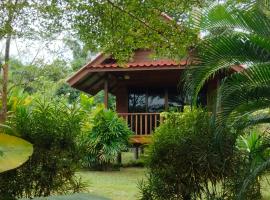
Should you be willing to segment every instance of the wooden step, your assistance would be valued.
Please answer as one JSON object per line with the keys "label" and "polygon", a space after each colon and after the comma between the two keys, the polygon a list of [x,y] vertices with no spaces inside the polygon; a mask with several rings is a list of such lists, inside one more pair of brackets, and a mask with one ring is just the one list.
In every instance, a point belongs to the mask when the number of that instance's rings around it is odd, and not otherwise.
{"label": "wooden step", "polygon": [[152,141],[152,135],[133,135],[132,137],[131,135],[130,141],[131,143],[137,145],[141,145],[150,144]]}

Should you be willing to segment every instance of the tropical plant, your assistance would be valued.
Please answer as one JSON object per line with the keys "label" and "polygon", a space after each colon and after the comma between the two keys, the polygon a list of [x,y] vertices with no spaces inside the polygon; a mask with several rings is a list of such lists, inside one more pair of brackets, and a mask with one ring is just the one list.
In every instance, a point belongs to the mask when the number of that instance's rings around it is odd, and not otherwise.
{"label": "tropical plant", "polygon": [[[241,178],[245,180],[239,181],[240,180],[238,174],[237,178],[239,179],[238,181],[244,186],[240,187],[240,191],[237,191],[237,198],[240,199],[246,198],[247,194],[248,196],[250,192],[250,190],[256,190],[257,187],[257,197],[254,196],[253,199],[260,199],[261,195],[260,193],[260,189],[259,176],[261,177],[263,175],[267,174],[267,171],[262,171],[254,176],[253,172],[259,167],[261,169],[261,165],[265,165],[265,161],[269,159],[270,155],[270,140],[269,135],[266,135],[260,134],[256,131],[252,131],[252,132],[240,137],[237,143],[237,147],[241,151],[242,159],[243,164],[245,165],[240,173],[247,173]],[[251,174],[252,178],[249,178]],[[245,177],[249,177],[248,179]]]}
{"label": "tropical plant", "polygon": [[[268,27],[270,23],[270,17],[256,7],[247,4],[244,8],[238,8],[237,5],[223,4],[214,6],[202,13],[197,17],[196,25],[200,26],[203,32],[208,33],[197,47],[197,54],[194,58],[199,65],[191,67],[186,78],[192,81],[186,81],[186,88],[188,93],[194,97],[194,102],[200,91],[207,81],[215,77],[222,80],[221,87],[218,96],[218,106],[223,108],[219,115],[225,120],[242,117],[259,110],[268,107],[269,85],[270,76],[268,62],[270,57],[269,50],[269,32]],[[246,70],[241,73],[230,73],[231,67],[238,67]]]}
{"label": "tropical plant", "polygon": [[[32,154],[33,152],[33,145],[30,143],[20,138],[15,137],[19,135],[13,131],[11,127],[1,124],[0,126],[2,132],[2,129],[9,130],[11,131],[9,131],[11,135],[0,133],[0,173],[6,171],[16,168],[20,166],[27,161]],[[15,111],[17,108],[17,106],[24,105],[26,105],[31,102],[31,97],[29,96],[20,89],[16,89],[18,88],[12,90],[11,94],[8,99],[8,110],[11,111]]]}
{"label": "tropical plant", "polygon": [[64,17],[63,13],[64,1],[56,1],[52,0],[40,2],[40,1],[26,0],[28,1],[20,0],[4,0],[0,2],[0,12],[1,16],[5,16],[0,19],[0,38],[1,42],[5,42],[5,53],[3,61],[3,66],[1,63],[2,77],[2,108],[0,114],[1,120],[6,121],[7,107],[8,85],[9,77],[10,51],[12,47],[11,45],[11,41],[16,38],[25,39],[34,39],[47,38],[52,35],[61,31],[63,26],[62,24]]}
{"label": "tropical plant", "polygon": [[106,110],[103,106],[99,106],[92,111],[90,115],[92,115],[90,121],[86,123],[85,130],[85,136],[82,142],[85,147],[86,145],[86,153],[84,161],[84,166],[97,169],[108,170],[116,160],[118,154],[127,149],[129,141],[129,136],[131,135],[131,131],[128,127],[125,121],[121,118],[114,112],[110,110]]}
{"label": "tropical plant", "polygon": [[[199,93],[207,81],[215,78],[219,87],[217,94],[215,114],[216,116],[216,134],[220,136],[226,134],[227,126],[236,129],[238,134],[243,132],[246,127],[262,123],[269,123],[270,116],[268,111],[270,103],[270,67],[269,63],[270,57],[270,28],[270,17],[268,8],[263,1],[243,1],[240,3],[232,4],[233,0],[228,3],[219,4],[212,6],[202,12],[195,14],[194,27],[199,27],[204,36],[201,41],[196,47],[196,55],[194,55],[194,60],[197,66],[191,66],[186,75],[186,90],[189,95],[194,97],[193,103],[196,104],[196,100]],[[248,184],[252,185],[255,181],[256,173],[258,175],[269,166],[269,157],[266,157],[261,163],[244,175],[246,179],[240,185],[240,191],[237,199],[249,199],[245,194]],[[250,165],[246,163],[243,167],[250,169]],[[232,68],[237,69],[238,73],[232,73]],[[246,142],[249,142],[253,138],[249,138]],[[252,161],[257,163],[256,159]]]}
{"label": "tropical plant", "polygon": [[33,145],[28,142],[24,140],[17,137],[1,133],[0,134],[0,173],[13,169],[18,167],[27,161],[32,154],[33,152]]}
{"label": "tropical plant", "polygon": [[225,198],[227,194],[225,190],[219,192],[218,188],[224,183],[225,179],[233,174],[234,164],[233,149],[234,137],[230,136],[224,137],[223,143],[219,145],[228,150],[221,152],[214,142],[215,135],[211,123],[211,116],[205,111],[201,109],[195,109],[185,108],[184,113],[169,113],[165,116],[166,120],[155,132],[153,142],[150,146],[148,165],[149,170],[147,180],[143,182],[140,187],[142,196],[141,200],[164,200],[166,199],[171,200],[184,199],[182,200],[199,199],[212,199],[209,197],[221,197]]}
{"label": "tropical plant", "polygon": [[76,192],[82,188],[80,182],[75,176],[75,172],[77,168],[80,157],[80,149],[76,141],[80,135],[82,117],[84,116],[77,107],[67,105],[59,99],[36,99],[27,106],[19,106],[9,117],[7,124],[18,134],[24,139],[30,142],[34,145],[34,150],[33,154],[27,162],[20,167],[0,174],[0,197],[4,199],[13,198],[31,198],[35,196],[46,196],[57,193],[61,193]]}

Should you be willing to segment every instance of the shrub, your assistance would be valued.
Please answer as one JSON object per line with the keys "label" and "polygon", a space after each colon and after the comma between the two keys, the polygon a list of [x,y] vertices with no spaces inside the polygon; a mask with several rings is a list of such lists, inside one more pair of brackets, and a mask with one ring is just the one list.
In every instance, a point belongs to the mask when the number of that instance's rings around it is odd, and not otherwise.
{"label": "shrub", "polygon": [[76,192],[81,189],[81,181],[75,177],[75,172],[77,168],[77,164],[80,157],[80,149],[76,143],[77,138],[80,134],[80,126],[83,115],[81,113],[77,108],[68,106],[56,100],[44,101],[38,100],[33,102],[27,107],[24,106],[18,107],[10,117],[8,123],[20,136],[33,144],[34,148],[34,152],[30,159],[18,169],[0,174],[0,199],[16,198],[20,198],[24,197],[29,198],[36,196],[46,196],[57,193]]}
{"label": "shrub", "polygon": [[86,155],[83,164],[88,167],[101,170],[107,170],[112,167],[113,162],[116,160],[118,154],[122,151],[126,150],[128,146],[129,136],[131,135],[131,131],[123,119],[119,117],[116,113],[110,110],[107,110],[102,107],[97,107],[91,114],[90,123],[86,126],[85,135],[83,143],[86,147]]}
{"label": "shrub", "polygon": [[260,178],[265,175],[269,173],[269,170],[263,170],[256,173],[258,167],[262,166],[266,162],[269,160],[270,152],[270,139],[268,134],[263,134],[258,131],[256,127],[249,130],[250,128],[244,131],[247,133],[239,136],[237,140],[236,147],[238,151],[236,151],[235,156],[237,159],[238,164],[234,174],[227,183],[226,187],[231,191],[233,191],[232,194],[231,199],[238,199],[257,200],[262,199],[261,191]]}
{"label": "shrub", "polygon": [[[204,199],[209,199],[213,196],[217,196],[217,183],[227,176],[231,174],[233,170],[233,150],[234,138],[225,135],[218,145],[214,142],[214,132],[211,123],[211,117],[208,112],[201,109],[193,109],[192,111],[185,109],[183,113],[167,113],[165,116],[165,121],[155,132],[153,142],[150,146],[148,165],[149,171],[147,176],[147,180],[141,183],[140,188],[142,196],[141,200],[148,200],[185,199],[198,199],[204,197]],[[218,194],[221,196],[225,194]]]}

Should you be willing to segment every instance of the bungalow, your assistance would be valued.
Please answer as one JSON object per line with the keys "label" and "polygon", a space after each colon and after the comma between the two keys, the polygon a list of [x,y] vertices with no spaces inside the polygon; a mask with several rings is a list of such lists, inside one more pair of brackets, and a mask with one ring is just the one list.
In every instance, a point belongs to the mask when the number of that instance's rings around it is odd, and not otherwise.
{"label": "bungalow", "polygon": [[[174,109],[182,110],[185,103],[185,99],[179,89],[180,78],[189,61],[183,60],[178,62],[168,59],[161,58],[159,59],[154,59],[151,56],[151,51],[141,49],[134,52],[133,58],[123,66],[119,66],[116,60],[111,57],[101,53],[94,59],[69,78],[67,82],[73,87],[92,95],[96,94],[103,89],[105,93],[104,102],[106,108],[108,105],[108,92],[116,96],[116,112],[125,119],[134,134],[131,140],[134,145],[141,145],[149,142],[154,129],[160,124],[161,120],[160,113],[167,110]],[[200,100],[202,105],[210,106],[210,103],[217,85],[217,81],[213,80],[206,85],[201,93]]]}

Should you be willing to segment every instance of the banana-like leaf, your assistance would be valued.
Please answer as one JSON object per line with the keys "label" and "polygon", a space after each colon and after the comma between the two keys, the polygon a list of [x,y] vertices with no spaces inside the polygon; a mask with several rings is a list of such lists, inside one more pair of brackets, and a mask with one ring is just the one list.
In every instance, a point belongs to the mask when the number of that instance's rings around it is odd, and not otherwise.
{"label": "banana-like leaf", "polygon": [[10,135],[0,133],[0,173],[6,171],[13,169],[18,167],[27,161],[32,154],[33,152],[33,148],[32,144],[24,140],[14,136],[10,136]]}

